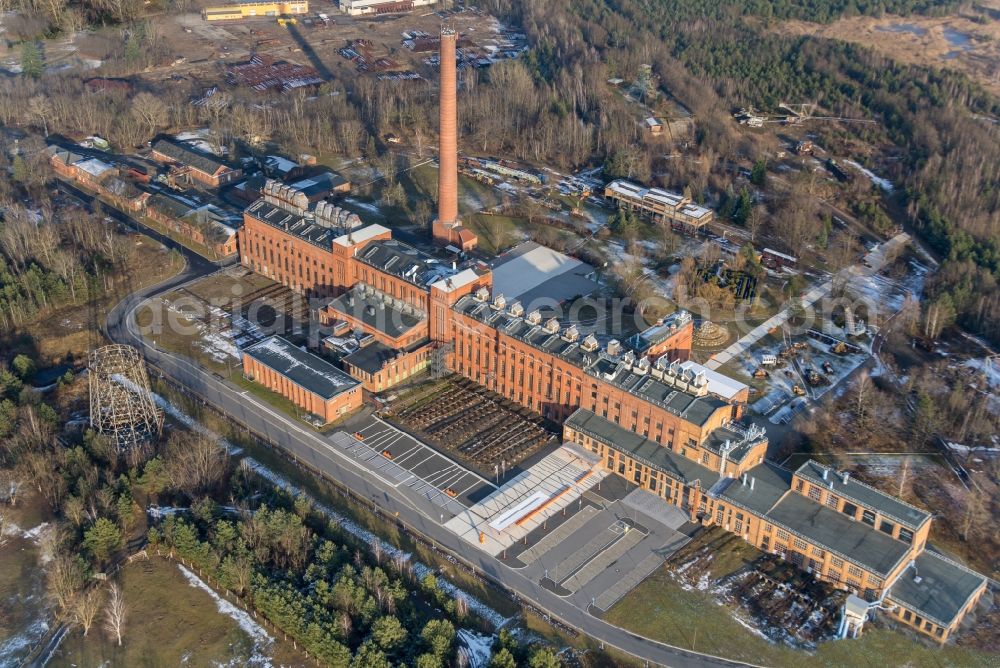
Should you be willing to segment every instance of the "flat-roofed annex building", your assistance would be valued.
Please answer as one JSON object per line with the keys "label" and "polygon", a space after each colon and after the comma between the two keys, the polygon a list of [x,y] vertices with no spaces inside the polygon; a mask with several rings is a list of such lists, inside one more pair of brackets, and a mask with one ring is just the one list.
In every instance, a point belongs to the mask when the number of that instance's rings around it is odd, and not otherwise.
{"label": "flat-roofed annex building", "polygon": [[433,4],[433,0],[343,0],[339,5],[342,12],[352,16],[370,16],[408,11],[415,7]]}
{"label": "flat-roofed annex building", "polygon": [[289,399],[304,411],[319,418],[324,423],[331,422],[361,407],[362,403],[362,391],[358,381],[318,356],[300,349],[281,337],[273,336],[243,350],[243,372],[246,377]]}

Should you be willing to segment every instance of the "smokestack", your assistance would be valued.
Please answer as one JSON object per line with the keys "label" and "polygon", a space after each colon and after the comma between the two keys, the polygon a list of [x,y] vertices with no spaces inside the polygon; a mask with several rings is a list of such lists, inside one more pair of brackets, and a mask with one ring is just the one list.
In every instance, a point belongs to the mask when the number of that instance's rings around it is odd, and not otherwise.
{"label": "smokestack", "polygon": [[450,28],[442,28],[440,35],[440,116],[439,143],[439,163],[438,222],[444,226],[452,226],[458,222],[457,188],[457,85],[456,62],[456,32]]}

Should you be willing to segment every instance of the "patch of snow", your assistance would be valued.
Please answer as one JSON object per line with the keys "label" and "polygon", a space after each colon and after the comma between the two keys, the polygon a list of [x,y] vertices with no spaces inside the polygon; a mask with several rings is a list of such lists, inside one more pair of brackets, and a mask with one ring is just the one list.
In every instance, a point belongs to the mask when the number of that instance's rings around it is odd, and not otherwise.
{"label": "patch of snow", "polygon": [[179,563],[178,567],[191,586],[203,590],[215,601],[219,612],[233,619],[237,624],[254,642],[254,653],[247,662],[247,665],[261,666],[263,668],[272,668],[272,664],[270,659],[259,652],[274,643],[274,638],[246,612],[221,597],[195,574]]}
{"label": "patch of snow", "polygon": [[175,515],[175,514],[188,511],[190,508],[178,507],[151,506],[146,509],[148,514],[155,519],[161,519],[171,515]]}
{"label": "patch of snow", "polygon": [[41,640],[50,628],[46,620],[38,620],[22,632],[0,641],[0,668],[12,668],[22,665],[19,654]]}
{"label": "patch of snow", "polygon": [[470,668],[487,668],[492,655],[492,646],[496,637],[492,635],[488,636],[466,629],[458,629],[457,636],[460,648],[459,653],[465,660],[465,664]]}
{"label": "patch of snow", "polygon": [[23,532],[23,537],[30,540],[34,540],[40,537],[41,535],[49,525],[48,521],[43,523],[27,531]]}
{"label": "patch of snow", "polygon": [[970,359],[965,362],[963,366],[973,369],[979,373],[984,375],[991,389],[1000,387],[1000,366],[991,358],[982,358],[980,359]]}
{"label": "patch of snow", "polygon": [[365,202],[360,201],[355,198],[345,198],[345,202],[359,207],[370,212],[377,214],[381,216],[382,212],[380,208],[376,205],[371,203]]}
{"label": "patch of snow", "polygon": [[861,172],[873,183],[884,191],[887,192],[892,192],[894,188],[893,184],[888,180],[878,176],[870,170],[851,160],[845,160],[845,162]]}

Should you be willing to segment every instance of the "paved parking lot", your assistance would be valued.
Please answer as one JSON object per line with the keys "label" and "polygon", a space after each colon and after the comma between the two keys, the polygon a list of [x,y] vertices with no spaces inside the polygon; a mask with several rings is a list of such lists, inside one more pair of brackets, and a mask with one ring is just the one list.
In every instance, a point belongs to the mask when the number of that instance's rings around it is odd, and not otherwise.
{"label": "paved parking lot", "polygon": [[553,518],[552,526],[538,528],[527,537],[527,546],[515,556],[525,575],[542,582],[553,591],[585,610],[596,608],[598,612],[605,611],[664,563],[667,558],[689,540],[688,536],[678,530],[688,520],[684,512],[647,492],[634,489],[622,499],[608,501],[595,496],[586,498],[586,504],[571,504],[565,517]]}
{"label": "paved parking lot", "polygon": [[[563,446],[500,487],[374,415],[351,422],[350,431],[339,431],[328,438],[330,445],[361,461],[372,474],[401,490],[412,492],[441,509],[446,526],[478,549],[504,556],[510,565],[585,611],[604,612],[647,577],[690,538],[678,530],[687,520],[686,514],[656,496],[618,481],[598,469],[597,475],[572,456],[577,450]],[[537,517],[498,530],[489,526],[542,491],[556,501]],[[564,493],[578,487],[573,495]]]}

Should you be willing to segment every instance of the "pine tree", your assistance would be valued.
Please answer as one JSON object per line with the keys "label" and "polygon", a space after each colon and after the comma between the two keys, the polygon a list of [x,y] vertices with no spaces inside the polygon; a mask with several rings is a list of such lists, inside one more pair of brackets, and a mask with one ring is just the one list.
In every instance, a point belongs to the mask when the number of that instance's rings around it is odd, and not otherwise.
{"label": "pine tree", "polygon": [[42,75],[44,68],[43,59],[41,51],[37,44],[32,41],[26,41],[22,44],[21,51],[21,59],[22,75],[36,79]]}

